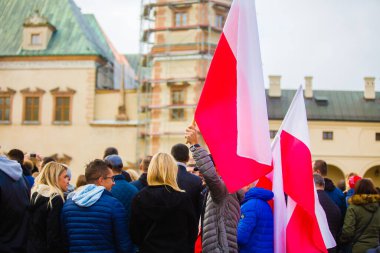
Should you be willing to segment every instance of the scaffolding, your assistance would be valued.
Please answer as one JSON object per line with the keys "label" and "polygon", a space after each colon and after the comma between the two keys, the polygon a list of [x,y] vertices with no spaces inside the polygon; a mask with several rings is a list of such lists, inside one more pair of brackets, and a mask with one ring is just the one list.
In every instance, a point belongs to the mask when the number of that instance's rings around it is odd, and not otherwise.
{"label": "scaffolding", "polygon": [[[151,151],[152,138],[157,137],[168,136],[183,135],[183,131],[174,131],[169,125],[173,123],[160,118],[160,130],[152,128],[152,124],[153,115],[163,110],[183,109],[190,111],[195,109],[197,103],[172,104],[165,99],[162,99],[159,104],[152,98],[158,93],[154,89],[155,85],[168,85],[181,83],[192,86],[196,83],[199,90],[199,94],[203,86],[209,65],[217,45],[216,36],[218,39],[222,31],[222,25],[216,25],[214,20],[216,13],[227,14],[232,0],[141,0],[140,47],[139,89],[138,100],[139,120],[137,148],[141,155],[148,155]],[[168,67],[165,70],[165,78],[156,78],[152,75],[155,73],[154,64],[158,62],[170,62],[187,61],[199,61],[203,63],[201,71],[195,75],[191,75],[186,77],[180,76]],[[191,20],[189,13],[185,18],[186,22],[180,25],[176,25],[176,18],[175,13],[179,10],[190,10],[193,16]],[[158,33],[162,37],[169,37],[175,34],[177,36],[174,42],[165,40],[165,42],[157,41]],[[189,41],[188,35],[187,31],[193,31],[200,35],[193,41]],[[166,22],[162,21],[162,13],[166,13]],[[164,98],[168,94],[159,94]],[[158,15],[161,20],[158,20]]]}

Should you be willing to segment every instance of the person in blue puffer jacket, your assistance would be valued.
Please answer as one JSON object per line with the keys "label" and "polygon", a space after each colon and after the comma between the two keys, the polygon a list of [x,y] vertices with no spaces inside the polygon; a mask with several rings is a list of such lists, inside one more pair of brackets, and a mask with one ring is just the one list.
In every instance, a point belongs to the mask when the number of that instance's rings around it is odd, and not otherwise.
{"label": "person in blue puffer jacket", "polygon": [[85,173],[86,180],[88,184],[69,195],[67,200],[62,210],[62,222],[65,232],[70,253],[79,252],[89,252],[94,253],[98,252],[107,253],[134,253],[134,246],[128,236],[127,216],[126,211],[123,205],[120,201],[113,197],[110,191],[115,183],[112,171],[104,161],[97,159],[87,165]]}
{"label": "person in blue puffer jacket", "polygon": [[253,183],[249,186],[242,189],[248,192],[246,192],[244,200],[241,206],[241,217],[238,226],[237,238],[239,247],[239,253],[274,253],[274,238],[273,215],[272,210],[267,201],[271,200],[274,196],[272,192],[262,188],[254,187],[256,183]]}

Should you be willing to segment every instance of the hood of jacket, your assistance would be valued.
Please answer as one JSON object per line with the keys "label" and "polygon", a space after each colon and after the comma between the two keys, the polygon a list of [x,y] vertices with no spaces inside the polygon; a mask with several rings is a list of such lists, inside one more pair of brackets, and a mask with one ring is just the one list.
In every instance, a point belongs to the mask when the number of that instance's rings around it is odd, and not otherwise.
{"label": "hood of jacket", "polygon": [[[143,189],[141,193],[136,196],[143,207],[140,211],[142,212],[151,219],[156,221],[162,219],[162,217],[170,214],[174,210],[178,210],[179,207],[182,206],[183,196],[184,193],[178,192],[173,189],[169,186],[165,185],[161,185],[159,186],[149,186]],[[185,212],[185,210],[182,211]]]}
{"label": "hood of jacket", "polygon": [[364,207],[367,211],[371,212],[375,212],[379,206],[380,200],[380,194],[355,194],[350,198],[348,200],[349,204],[359,205]]}
{"label": "hood of jacket", "polygon": [[53,194],[56,192],[52,192],[49,186],[44,184],[39,184],[41,185],[38,185],[32,188],[32,194],[36,192],[40,195],[48,198]]}
{"label": "hood of jacket", "polygon": [[96,203],[102,195],[105,189],[103,186],[97,186],[93,184],[89,184],[84,186],[79,190],[75,192],[74,193],[72,197],[73,202],[79,206],[84,207],[89,207]]}
{"label": "hood of jacket", "polygon": [[331,192],[335,190],[336,187],[335,186],[332,180],[328,178],[324,178],[325,184],[325,191]]}
{"label": "hood of jacket", "polygon": [[10,177],[15,181],[19,180],[22,177],[23,171],[21,166],[18,162],[13,160],[9,160],[6,156],[1,155],[0,158],[0,170],[2,171]]}
{"label": "hood of jacket", "polygon": [[254,187],[255,188],[251,188],[245,195],[245,197],[243,203],[244,203],[251,199],[260,199],[264,201],[268,201],[272,199],[274,196],[273,192],[265,189],[264,188]]}

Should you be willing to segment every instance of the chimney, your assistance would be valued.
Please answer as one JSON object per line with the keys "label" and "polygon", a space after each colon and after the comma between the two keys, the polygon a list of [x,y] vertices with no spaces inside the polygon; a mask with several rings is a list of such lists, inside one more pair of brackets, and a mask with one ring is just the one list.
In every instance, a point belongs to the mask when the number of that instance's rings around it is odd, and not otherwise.
{"label": "chimney", "polygon": [[269,97],[281,97],[281,76],[269,76]]}
{"label": "chimney", "polygon": [[374,99],[376,98],[375,87],[375,78],[373,77],[365,77],[364,79],[365,83],[364,92],[364,98],[369,100]]}
{"label": "chimney", "polygon": [[314,78],[311,76],[305,76],[305,87],[304,94],[305,98],[313,98],[312,80]]}

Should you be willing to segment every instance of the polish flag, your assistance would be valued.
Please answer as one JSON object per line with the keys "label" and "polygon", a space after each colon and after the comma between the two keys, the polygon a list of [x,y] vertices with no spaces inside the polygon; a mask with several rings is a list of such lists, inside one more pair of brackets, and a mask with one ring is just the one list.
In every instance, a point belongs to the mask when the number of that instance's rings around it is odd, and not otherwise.
{"label": "polish flag", "polygon": [[268,119],[262,68],[255,5],[255,0],[234,0],[232,4],[215,53],[209,69],[205,84],[195,113],[195,120],[212,154],[217,168],[230,192],[234,192],[263,176],[271,170],[271,154]]}
{"label": "polish flag", "polygon": [[[331,248],[337,245],[328,227],[327,219],[324,211],[319,202],[317,193],[314,186],[311,154],[305,105],[301,86],[297,91],[283,122],[272,144],[274,170],[273,175],[274,209],[275,242],[274,247],[276,253],[292,253],[305,252],[309,253],[318,252],[327,252],[327,248]],[[288,195],[287,206],[285,203],[284,192]]]}

